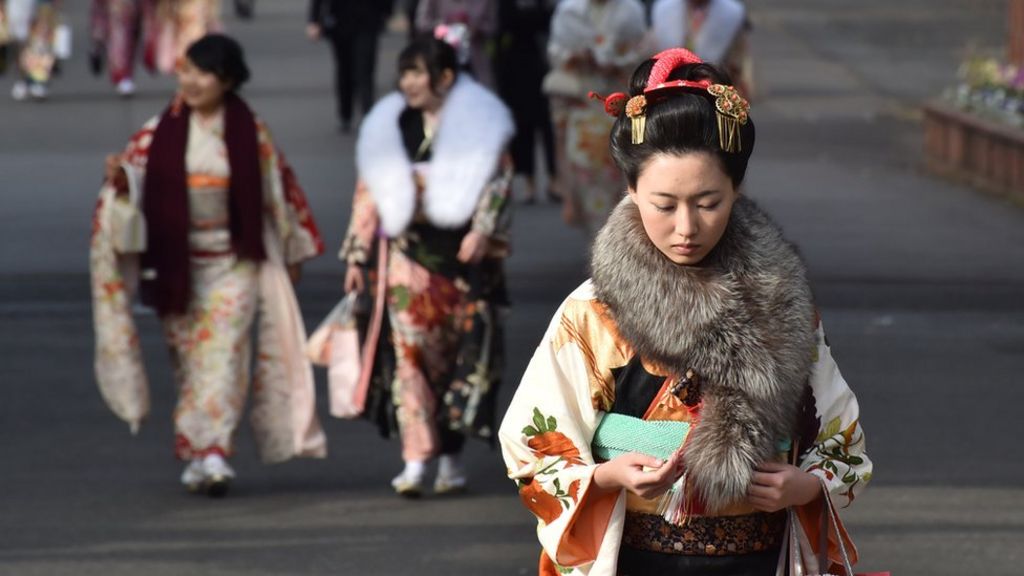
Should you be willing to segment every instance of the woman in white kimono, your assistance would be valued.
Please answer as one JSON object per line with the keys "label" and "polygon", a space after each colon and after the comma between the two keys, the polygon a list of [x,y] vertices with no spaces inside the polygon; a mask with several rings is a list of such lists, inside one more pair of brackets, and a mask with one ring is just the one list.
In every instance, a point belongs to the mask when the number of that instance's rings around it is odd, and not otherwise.
{"label": "woman in white kimono", "polygon": [[551,113],[555,131],[556,166],[561,189],[567,192],[563,208],[563,216],[567,223],[581,225],[589,236],[595,234],[621,195],[622,187],[621,177],[608,152],[608,133],[611,126],[610,119],[588,100],[588,90],[604,94],[625,82],[629,72],[642,58],[646,28],[643,6],[636,0],[564,0],[557,5],[552,20],[548,51],[551,68],[543,84],[544,92],[551,98]]}
{"label": "woman in white kimono", "polygon": [[[628,183],[628,193],[595,240],[591,279],[571,294],[559,309],[525,373],[499,431],[505,462],[526,507],[538,517],[542,574],[715,574],[771,576],[776,571],[790,507],[801,520],[811,544],[823,553],[817,521],[830,502],[848,506],[871,476],[856,399],[835,366],[813,303],[802,261],[765,212],[739,191],[756,135],[745,103],[722,72],[681,48],[660,53],[636,69],[628,93],[610,96],[606,107],[618,116],[612,134],[612,152]],[[856,553],[841,527],[829,537],[828,559],[838,562],[840,541],[855,562]]]}
{"label": "woman in white kimono", "polygon": [[749,24],[746,8],[741,0],[657,0],[651,9],[652,33],[657,51],[679,46],[687,48],[706,61],[721,66],[733,79],[740,93],[748,99],[753,97],[754,81],[749,46]]}
{"label": "woman in white kimono", "polygon": [[[263,460],[274,463],[295,456],[324,456],[325,440],[314,413],[312,371],[302,352],[306,336],[288,275],[297,280],[299,263],[322,252],[322,242],[293,174],[271,140],[268,130],[236,92],[249,76],[240,45],[226,36],[209,35],[191,45],[179,70],[179,94],[163,114],[151,120],[132,138],[125,152],[107,159],[107,180],[97,208],[91,254],[97,354],[96,369],[101,390],[112,409],[135,429],[148,410],[148,397],[136,332],[128,309],[134,284],[125,264],[138,263],[142,301],[159,314],[171,353],[179,394],[174,416],[177,457],[188,462],[180,481],[191,490],[222,496],[235,473],[225,460],[232,454],[232,439],[242,414],[250,380],[251,334],[258,315],[258,343],[252,418]],[[137,201],[132,191],[142,192],[141,210],[146,226],[145,246],[126,237],[123,214]]]}

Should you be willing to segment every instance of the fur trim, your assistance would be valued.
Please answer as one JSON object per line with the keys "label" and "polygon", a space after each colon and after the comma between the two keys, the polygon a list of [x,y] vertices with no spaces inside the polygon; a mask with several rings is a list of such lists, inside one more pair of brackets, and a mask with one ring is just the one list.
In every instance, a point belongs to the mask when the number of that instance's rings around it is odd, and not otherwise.
{"label": "fur trim", "polygon": [[[461,76],[447,97],[441,112],[422,201],[424,213],[430,222],[439,227],[453,229],[465,225],[472,217],[487,182],[493,176],[506,145],[515,131],[510,112],[497,97],[470,77]],[[363,121],[356,147],[356,164],[360,177],[366,184],[376,204],[384,232],[392,238],[401,234],[414,217],[417,207],[416,187],[413,178],[413,168],[404,148],[398,119],[406,104],[401,94],[395,91],[378,102]]]}
{"label": "fur trim", "polygon": [[751,200],[742,197],[735,203],[726,234],[701,266],[680,266],[670,261],[648,239],[636,205],[628,197],[619,204],[595,241],[592,263],[595,294],[609,309],[623,337],[644,357],[681,373],[691,367],[700,375],[703,403],[699,421],[688,438],[684,455],[691,483],[709,512],[717,511],[745,498],[754,466],[774,457],[776,441],[793,435],[797,411],[809,376],[814,344],[814,309],[804,267],[794,247],[783,239],[780,230]]}

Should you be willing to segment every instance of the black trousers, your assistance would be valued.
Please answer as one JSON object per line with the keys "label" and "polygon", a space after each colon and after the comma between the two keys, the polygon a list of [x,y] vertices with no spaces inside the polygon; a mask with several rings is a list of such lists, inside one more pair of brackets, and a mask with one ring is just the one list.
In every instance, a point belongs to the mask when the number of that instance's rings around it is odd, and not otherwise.
{"label": "black trousers", "polygon": [[346,31],[334,30],[330,34],[335,63],[335,90],[338,119],[346,125],[352,120],[354,94],[358,94],[363,115],[372,107],[374,100],[374,85],[378,38],[377,29],[361,31]]}

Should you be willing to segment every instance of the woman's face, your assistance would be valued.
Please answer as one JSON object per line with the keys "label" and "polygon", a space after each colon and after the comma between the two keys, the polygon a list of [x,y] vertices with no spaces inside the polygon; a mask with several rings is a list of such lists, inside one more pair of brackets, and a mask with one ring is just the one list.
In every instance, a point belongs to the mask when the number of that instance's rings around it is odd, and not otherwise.
{"label": "woman's face", "polygon": [[444,97],[454,80],[454,73],[450,70],[443,70],[438,83],[438,90],[436,94],[431,84],[430,74],[424,62],[419,57],[416,61],[415,67],[401,71],[399,86],[408,106],[414,109],[433,111],[439,109]]}
{"label": "woman's face", "polygon": [[652,242],[672,262],[682,265],[698,265],[718,243],[727,227],[733,205],[738,196],[731,180],[721,167],[719,160],[706,151],[678,154],[659,154],[652,157],[639,173],[636,189],[629,189],[631,199],[638,207],[646,233]]}
{"label": "woman's face", "polygon": [[223,104],[225,94],[231,87],[214,74],[200,69],[189,58],[184,58],[177,72],[180,93],[188,106],[201,112],[213,111]]}

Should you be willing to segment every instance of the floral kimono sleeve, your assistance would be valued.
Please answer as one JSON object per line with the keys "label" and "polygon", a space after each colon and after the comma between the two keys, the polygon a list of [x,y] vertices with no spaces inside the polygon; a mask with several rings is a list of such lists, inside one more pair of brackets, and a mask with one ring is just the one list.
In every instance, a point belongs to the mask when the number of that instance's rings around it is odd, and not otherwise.
{"label": "floral kimono sleeve", "polygon": [[[802,469],[820,477],[830,496],[833,506],[840,508],[848,506],[872,476],[872,464],[865,452],[864,434],[859,423],[859,406],[853,393],[841,375],[833,358],[820,322],[817,329],[817,345],[810,381],[816,415],[819,424],[813,446],[804,456],[800,463]],[[820,535],[823,499],[817,499],[796,509],[813,548],[817,551]],[[836,574],[842,557],[839,548],[839,538],[843,541],[851,562],[857,563],[858,554],[855,546],[839,519],[839,533],[828,531],[828,556],[834,565],[829,569]]]}
{"label": "floral kimono sleeve", "polygon": [[304,192],[300,186],[293,170],[281,151],[275,147],[269,131],[264,123],[258,120],[257,124],[261,169],[263,178],[265,210],[275,226],[282,243],[283,254],[286,264],[295,264],[314,257],[323,252],[323,241],[312,215]]}
{"label": "floral kimono sleeve", "polygon": [[810,380],[815,402],[815,407],[820,424],[814,446],[801,462],[801,468],[822,478],[829,490],[834,503],[840,507],[846,507],[853,501],[856,495],[871,478],[872,464],[865,452],[865,438],[859,422],[859,406],[856,398],[841,374],[832,356],[820,322],[817,329],[817,349]]}
{"label": "floral kimono sleeve", "polygon": [[355,265],[364,266],[368,264],[375,236],[379,227],[379,217],[375,203],[364,181],[358,180],[352,203],[352,213],[348,229],[339,253],[339,259],[343,260],[349,265]]}
{"label": "floral kimono sleeve", "polygon": [[510,186],[513,175],[513,168],[510,156],[506,154],[501,158],[499,167],[493,178],[488,182],[482,194],[472,219],[472,229],[488,237],[505,237],[510,223],[508,215]]}
{"label": "floral kimono sleeve", "polygon": [[553,335],[563,319],[560,310],[540,347],[535,352],[503,421],[499,434],[500,442],[509,477],[516,482],[522,503],[538,518],[538,537],[548,558],[563,567],[575,567],[585,574],[598,558],[617,554],[618,545],[608,546],[606,541],[618,542],[620,535],[611,533],[622,528],[612,518],[624,502],[619,492],[601,494],[590,490],[596,464],[591,454],[590,444],[601,415],[594,406],[587,375],[586,361],[579,347],[572,342],[557,347]]}

